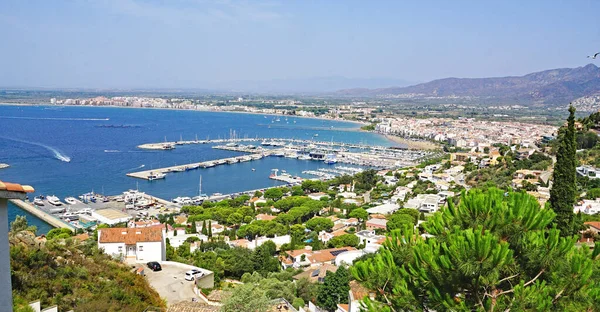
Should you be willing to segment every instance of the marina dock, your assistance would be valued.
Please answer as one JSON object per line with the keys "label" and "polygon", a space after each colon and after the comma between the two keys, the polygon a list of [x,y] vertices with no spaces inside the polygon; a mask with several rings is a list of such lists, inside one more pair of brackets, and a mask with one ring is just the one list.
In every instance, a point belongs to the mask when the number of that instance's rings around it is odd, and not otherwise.
{"label": "marina dock", "polygon": [[27,211],[49,224],[56,228],[65,228],[69,229],[75,233],[75,227],[50,214],[43,211],[32,204],[28,202],[19,199],[15,199],[10,201],[20,208]]}
{"label": "marina dock", "polygon": [[179,165],[161,168],[129,173],[126,174],[127,176],[141,179],[150,180],[151,175],[161,174],[165,174],[171,172],[183,172],[195,169],[213,167],[218,165],[229,164],[254,160],[261,159],[262,157],[270,155],[273,151],[263,153],[246,155],[233,157],[214,160],[200,162],[183,165]]}

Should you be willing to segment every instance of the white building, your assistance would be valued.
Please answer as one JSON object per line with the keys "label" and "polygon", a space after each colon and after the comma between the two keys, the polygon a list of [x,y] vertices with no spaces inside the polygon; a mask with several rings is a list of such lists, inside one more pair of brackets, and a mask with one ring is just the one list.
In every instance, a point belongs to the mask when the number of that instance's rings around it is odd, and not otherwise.
{"label": "white building", "polygon": [[[169,240],[170,245],[175,248],[177,248],[181,246],[187,239],[191,237],[195,237],[199,238],[200,241],[204,241],[204,242],[208,241],[208,236],[201,234],[198,233],[194,234],[187,234],[185,233],[185,229],[175,229],[174,231],[170,231],[166,233],[166,236]],[[175,231],[177,231],[177,235],[174,235]]]}
{"label": "white building", "polygon": [[374,244],[383,239],[385,239],[385,236],[381,235],[377,235],[374,230],[365,230],[355,233],[355,235],[359,238],[360,244]]}
{"label": "white building", "polygon": [[425,212],[431,213],[436,212],[439,208],[439,203],[443,203],[444,199],[440,196],[435,194],[420,194],[413,198],[408,200],[404,206],[406,208],[410,208],[419,210]]}
{"label": "white building", "polygon": [[281,236],[276,236],[272,238],[266,237],[258,237],[251,241],[244,239],[233,240],[228,242],[229,245],[233,247],[239,247],[246,248],[252,250],[256,248],[269,241],[274,242],[278,250],[283,244],[287,244],[291,243],[291,235],[283,235]]}
{"label": "white building", "polygon": [[398,210],[399,209],[399,205],[395,203],[387,203],[374,207],[370,208],[366,210],[369,214],[385,214],[383,215],[391,214]]}
{"label": "white building", "polygon": [[159,227],[147,227],[145,228],[108,228],[98,229],[98,248],[104,250],[105,253],[113,256],[124,257],[124,259],[131,260],[138,262],[166,261],[166,244],[165,240],[166,236],[164,230]]}
{"label": "white building", "polygon": [[578,175],[589,177],[587,178],[593,179],[600,178],[600,169],[590,166],[581,166],[576,168],[576,171]]}
{"label": "white building", "polygon": [[104,209],[92,211],[92,217],[97,218],[98,222],[110,225],[114,225],[120,223],[127,223],[132,217],[126,213],[115,209]]}
{"label": "white building", "polygon": [[593,200],[583,200],[578,203],[579,205],[575,206],[574,209],[574,213],[578,213],[579,212],[591,215],[600,213],[600,199],[597,199]]}

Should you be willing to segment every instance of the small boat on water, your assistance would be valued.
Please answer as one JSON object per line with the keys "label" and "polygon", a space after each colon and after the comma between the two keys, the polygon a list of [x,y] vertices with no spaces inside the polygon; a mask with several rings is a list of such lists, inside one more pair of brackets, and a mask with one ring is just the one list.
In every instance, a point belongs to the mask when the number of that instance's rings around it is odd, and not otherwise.
{"label": "small boat on water", "polygon": [[66,199],[65,197],[65,202],[70,205],[78,204],[77,203],[77,202],[75,198],[73,197],[67,197]]}
{"label": "small boat on water", "polygon": [[177,167],[172,169],[171,171],[174,172],[182,172],[186,171],[186,167],[184,166],[180,167]]}
{"label": "small boat on water", "polygon": [[56,196],[52,195],[47,197],[47,201],[51,204],[55,206],[61,206],[62,204],[63,203],[59,201],[61,200]]}
{"label": "small boat on water", "polygon": [[311,160],[312,158],[308,155],[307,155],[303,154],[305,155],[301,155],[297,158],[300,160]]}
{"label": "small boat on water", "polygon": [[254,168],[252,168],[252,171],[256,171],[256,169]]}

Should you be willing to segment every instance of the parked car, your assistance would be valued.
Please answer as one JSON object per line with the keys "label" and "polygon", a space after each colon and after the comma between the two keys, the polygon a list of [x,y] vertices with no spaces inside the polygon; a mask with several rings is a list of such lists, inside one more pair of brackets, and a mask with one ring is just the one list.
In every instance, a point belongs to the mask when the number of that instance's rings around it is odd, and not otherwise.
{"label": "parked car", "polygon": [[197,278],[202,276],[203,274],[200,270],[194,269],[191,270],[186,272],[185,275],[185,279],[189,281],[192,281]]}
{"label": "parked car", "polygon": [[153,261],[154,262],[148,262],[147,264],[148,268],[149,268],[153,271],[161,271],[162,269],[161,265],[157,262]]}

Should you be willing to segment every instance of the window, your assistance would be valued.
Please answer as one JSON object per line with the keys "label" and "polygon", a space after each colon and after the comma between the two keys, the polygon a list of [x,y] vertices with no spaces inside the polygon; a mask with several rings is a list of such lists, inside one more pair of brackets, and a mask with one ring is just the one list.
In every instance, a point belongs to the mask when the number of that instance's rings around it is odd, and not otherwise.
{"label": "window", "polygon": [[123,252],[123,247],[121,246],[118,247],[118,252],[121,253]]}
{"label": "window", "polygon": [[141,245],[138,246],[138,251],[143,251],[143,246]]}

